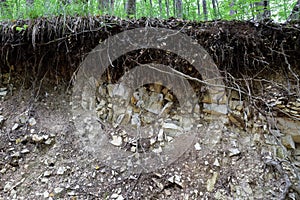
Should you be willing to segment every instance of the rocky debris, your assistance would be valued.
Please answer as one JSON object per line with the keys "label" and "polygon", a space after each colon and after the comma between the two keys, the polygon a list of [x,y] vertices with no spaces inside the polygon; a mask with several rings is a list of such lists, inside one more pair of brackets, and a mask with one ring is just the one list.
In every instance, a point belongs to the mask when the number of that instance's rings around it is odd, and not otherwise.
{"label": "rocky debris", "polygon": [[121,146],[122,144],[122,138],[123,137],[114,135],[113,134],[112,139],[110,142],[112,145],[117,146]]}
{"label": "rocky debris", "polygon": [[214,188],[218,178],[219,174],[218,172],[213,172],[213,173],[210,179],[207,180],[207,184],[206,188],[208,192],[214,191],[213,190]]}
{"label": "rocky debris", "polygon": [[238,155],[241,153],[239,149],[237,148],[231,148],[227,151],[229,151],[229,155],[230,157]]}
{"label": "rocky debris", "polygon": [[[122,165],[116,164],[107,166],[103,161],[88,153],[78,145],[81,141],[70,132],[65,131],[69,119],[59,119],[57,135],[47,131],[54,123],[40,123],[42,117],[49,119],[49,115],[40,112],[34,117],[37,123],[33,127],[29,125],[29,119],[34,116],[28,114],[18,115],[15,119],[10,121],[6,112],[0,113],[5,119],[0,135],[0,175],[2,182],[0,186],[0,199],[98,199],[231,199],[279,199],[289,184],[289,179],[293,186],[289,188],[287,196],[294,200],[300,197],[295,188],[300,179],[296,178],[300,168],[300,151],[297,133],[298,128],[297,121],[282,116],[276,118],[277,126],[268,126],[268,118],[247,107],[245,101],[230,101],[227,115],[219,113],[206,121],[201,119],[210,116],[202,110],[201,104],[194,106],[196,111],[191,119],[176,107],[176,99],[171,93],[167,95],[159,88],[153,89],[149,87],[140,90],[146,98],[140,98],[137,94],[129,95],[127,102],[120,95],[126,95],[123,89],[127,86],[119,86],[120,90],[113,88],[111,94],[119,97],[107,95],[106,88],[103,93],[106,98],[100,98],[97,107],[108,111],[106,117],[104,112],[98,114],[105,123],[111,123],[113,128],[105,134],[110,137],[107,143],[118,151],[124,150],[135,159],[139,151],[144,150],[158,154],[163,154],[167,145],[173,144],[177,138],[189,130],[196,130],[196,137],[181,143],[191,147],[179,156],[168,166],[145,174],[140,170],[135,173],[130,173],[130,163]],[[142,137],[123,127],[129,125],[133,127],[132,118],[135,114],[136,120],[135,125],[140,124]],[[162,106],[152,107],[148,102],[151,96],[151,92],[155,93],[157,98],[153,98],[153,104],[162,102],[158,94],[162,93],[164,98]],[[15,131],[10,130],[16,122],[18,127]],[[264,158],[276,161],[273,165]],[[25,126],[30,129],[23,133]],[[150,107],[155,110],[161,112],[153,112]],[[231,114],[236,120],[230,119]],[[291,164],[289,154],[293,162]],[[213,122],[219,120],[218,124]],[[283,168],[278,167],[279,163]]]}
{"label": "rocky debris", "polygon": [[291,135],[295,143],[300,143],[300,128],[299,130],[300,124],[300,120],[294,120],[290,118],[284,117],[280,117],[276,118],[277,122],[276,124],[281,132],[286,135]]}
{"label": "rocky debris", "polygon": [[60,194],[64,189],[65,188],[57,187],[55,188],[54,189],[54,193],[56,194]]}
{"label": "rocky debris", "polygon": [[213,164],[214,166],[219,167],[220,167],[220,164],[218,158],[216,158]]}
{"label": "rocky debris", "polygon": [[13,131],[17,129],[18,127],[19,129],[19,124],[15,123],[11,129]]}
{"label": "rocky debris", "polygon": [[[266,112],[270,117],[268,119],[268,123],[271,123],[272,126],[278,126],[279,130],[286,135],[291,135],[295,142],[300,143],[300,128],[299,130],[300,124],[300,98],[295,95],[287,95],[278,88],[272,85],[271,85],[266,88],[268,92],[263,98],[265,104],[265,108]],[[274,117],[276,120],[274,121]]]}
{"label": "rocky debris", "polygon": [[[98,92],[97,101],[97,106],[96,110],[99,118],[105,121],[112,122],[115,128],[120,125],[131,125],[136,126],[138,125],[143,126],[152,123],[156,121],[160,118],[164,118],[168,115],[168,118],[178,118],[176,114],[184,111],[179,110],[178,104],[172,101],[175,99],[170,91],[155,84],[149,86],[149,88],[144,86],[135,91],[132,92],[131,89],[123,85],[120,87],[121,84],[109,84],[106,87],[102,86],[98,89],[102,92]],[[179,123],[186,124],[185,127],[189,128],[190,124],[188,118],[179,119]]]}
{"label": "rocky debris", "polygon": [[291,98],[291,97],[284,96],[283,94],[278,92],[274,92],[272,96],[274,97],[266,100],[266,109],[272,110],[275,115],[276,113],[276,116],[286,116],[300,120],[300,99],[295,97]]}
{"label": "rocky debris", "polygon": [[295,149],[295,143],[291,135],[287,135],[281,138],[282,143],[286,148],[291,149]]}
{"label": "rocky debris", "polygon": [[0,127],[1,127],[5,120],[4,116],[2,115],[0,115]]}
{"label": "rocky debris", "polygon": [[36,121],[34,118],[30,118],[28,121],[29,125],[31,126],[35,126],[37,122]]}
{"label": "rocky debris", "polygon": [[201,149],[201,147],[199,143],[197,142],[194,146],[197,151],[200,151]]}
{"label": "rocky debris", "polygon": [[179,188],[183,188],[184,186],[184,181],[183,183],[182,179],[180,175],[173,175],[175,176],[170,176],[172,177],[168,178],[168,180],[170,183],[174,183],[178,185],[179,186],[181,187]]}
{"label": "rocky debris", "polygon": [[44,177],[48,177],[53,173],[50,171],[45,171],[43,175]]}
{"label": "rocky debris", "polygon": [[0,88],[0,97],[5,97],[6,96],[8,92],[7,88],[2,88],[4,87]]}
{"label": "rocky debris", "polygon": [[[166,88],[159,84],[152,84],[140,87],[134,91],[124,84],[120,83],[121,84],[114,84],[100,85],[98,89],[96,100],[97,100],[96,109],[97,115],[102,122],[110,123],[115,130],[121,128],[122,131],[114,131],[109,135],[111,144],[117,147],[120,147],[134,153],[139,151],[152,152],[159,154],[163,152],[163,149],[173,142],[174,139],[185,132],[197,128],[194,124],[201,122],[199,110],[199,102],[189,106],[189,110],[185,110],[176,102],[176,98],[168,88]],[[128,127],[134,130],[141,129],[140,132],[147,133],[146,135],[141,136],[131,133],[135,131],[127,131],[122,127]]]}
{"label": "rocky debris", "polygon": [[62,175],[67,171],[67,167],[66,169],[63,165],[62,167],[59,167],[56,173],[58,174],[56,175]]}

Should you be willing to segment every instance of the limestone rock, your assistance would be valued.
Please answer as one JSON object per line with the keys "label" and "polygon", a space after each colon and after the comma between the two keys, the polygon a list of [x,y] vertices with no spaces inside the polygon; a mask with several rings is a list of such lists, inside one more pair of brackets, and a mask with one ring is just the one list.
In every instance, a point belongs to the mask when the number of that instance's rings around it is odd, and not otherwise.
{"label": "limestone rock", "polygon": [[150,99],[146,102],[145,109],[150,112],[155,114],[159,114],[161,112],[163,103],[163,95],[158,93],[153,92],[149,98]]}
{"label": "limestone rock", "polygon": [[203,106],[203,111],[211,114],[222,114],[220,115],[224,114],[224,115],[228,113],[227,105],[223,104],[216,104],[214,103],[210,104],[204,103]]}
{"label": "limestone rock", "polygon": [[281,131],[283,133],[286,135],[291,135],[295,143],[300,143],[300,121],[293,120],[288,118],[279,118],[281,117],[277,118],[278,123],[278,127]]}
{"label": "limestone rock", "polygon": [[196,143],[194,146],[197,151],[200,151],[202,149],[199,143]]}
{"label": "limestone rock", "polygon": [[130,96],[131,91],[129,87],[125,86],[125,84],[122,83],[114,85],[112,93],[113,93],[113,96],[120,97],[125,100],[129,99],[129,94]]}
{"label": "limestone rock", "polygon": [[122,144],[122,137],[114,135],[113,134],[112,139],[110,142],[112,145],[117,146],[121,146]]}
{"label": "limestone rock", "polygon": [[206,187],[208,192],[214,191],[213,190],[215,185],[217,181],[218,176],[219,176],[218,172],[213,172],[213,174],[211,178],[207,180],[207,185]]}
{"label": "limestone rock", "polygon": [[237,148],[230,148],[229,151],[229,155],[230,157],[235,156],[240,154],[240,150]]}
{"label": "limestone rock", "polygon": [[282,143],[286,148],[291,149],[295,149],[295,143],[291,135],[287,135],[281,138],[282,142]]}

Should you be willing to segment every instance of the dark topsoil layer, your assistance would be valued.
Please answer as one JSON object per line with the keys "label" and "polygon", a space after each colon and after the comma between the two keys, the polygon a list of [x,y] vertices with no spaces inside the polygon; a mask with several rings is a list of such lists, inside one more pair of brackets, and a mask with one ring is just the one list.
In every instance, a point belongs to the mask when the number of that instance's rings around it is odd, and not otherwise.
{"label": "dark topsoil layer", "polygon": [[[0,40],[1,44],[0,53],[0,61],[1,69],[0,73],[4,73],[10,70],[20,73],[24,76],[27,71],[27,77],[43,77],[46,73],[54,78],[61,77],[65,80],[69,79],[85,56],[102,41],[111,36],[127,30],[149,26],[149,27],[166,28],[180,31],[198,41],[211,56],[219,68],[224,72],[228,72],[232,74],[236,77],[248,76],[255,77],[263,77],[267,74],[277,73],[284,74],[286,78],[289,77],[296,78],[290,73],[289,66],[298,74],[300,67],[300,36],[299,21],[292,24],[276,24],[270,21],[258,22],[225,21],[197,22],[185,21],[171,18],[167,20],[155,19],[122,20],[116,17],[104,16],[99,17],[67,17],[41,18],[33,20],[5,22],[0,22]],[[128,59],[128,55],[123,56],[123,61],[134,60],[145,63],[150,62],[151,54],[161,55],[163,54],[153,51],[139,59],[139,53],[135,56],[133,52],[133,59]],[[171,63],[176,61],[172,58],[177,55],[168,55],[169,59],[161,58],[157,58],[158,62],[162,63],[168,59]]]}

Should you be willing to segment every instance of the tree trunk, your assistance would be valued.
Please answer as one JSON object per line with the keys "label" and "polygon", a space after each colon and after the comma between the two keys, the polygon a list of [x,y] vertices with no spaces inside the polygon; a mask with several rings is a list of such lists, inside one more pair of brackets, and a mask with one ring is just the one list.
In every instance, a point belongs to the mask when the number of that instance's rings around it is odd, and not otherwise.
{"label": "tree trunk", "polygon": [[201,14],[200,5],[200,0],[197,0],[197,11],[199,18],[201,18]]}
{"label": "tree trunk", "polygon": [[170,15],[169,10],[169,0],[165,0],[166,8],[167,17],[168,19]]}
{"label": "tree trunk", "polygon": [[176,0],[173,0],[173,15],[176,16]]}
{"label": "tree trunk", "polygon": [[236,13],[235,9],[234,11],[235,0],[232,0],[230,4],[230,16],[234,16]]}
{"label": "tree trunk", "polygon": [[202,0],[203,8],[204,20],[207,21],[208,19],[207,3],[206,0]]}
{"label": "tree trunk", "polygon": [[136,0],[127,0],[126,5],[126,12],[128,17],[134,17],[136,13]]}
{"label": "tree trunk", "polygon": [[214,18],[215,20],[218,16],[217,17],[217,12],[216,1],[214,0],[212,0],[213,10]]}
{"label": "tree trunk", "polygon": [[215,0],[217,8],[217,9],[218,16],[221,20],[222,16],[220,12],[220,8],[219,5],[218,0]]}
{"label": "tree trunk", "polygon": [[182,18],[182,0],[177,0],[175,1],[176,7],[176,17],[178,18]]}
{"label": "tree trunk", "polygon": [[270,14],[269,4],[269,0],[265,0],[263,1],[262,1],[254,3],[254,6],[255,4],[257,14],[256,15],[256,20],[259,21],[269,18],[270,18],[271,12]]}
{"label": "tree trunk", "polygon": [[[153,4],[152,0],[149,0],[150,6],[150,15],[152,18],[153,14]],[[146,0],[145,1],[146,3]]]}
{"label": "tree trunk", "polygon": [[99,9],[103,12],[107,11],[109,7],[109,0],[99,0]]}
{"label": "tree trunk", "polygon": [[110,6],[111,12],[113,15],[114,11],[114,0],[110,0]]}
{"label": "tree trunk", "polygon": [[300,13],[300,0],[298,0],[293,9],[288,19],[286,20],[289,21],[299,20],[300,18],[299,11]]}
{"label": "tree trunk", "polygon": [[159,6],[159,11],[160,13],[159,14],[161,18],[162,16],[162,0],[158,0]]}

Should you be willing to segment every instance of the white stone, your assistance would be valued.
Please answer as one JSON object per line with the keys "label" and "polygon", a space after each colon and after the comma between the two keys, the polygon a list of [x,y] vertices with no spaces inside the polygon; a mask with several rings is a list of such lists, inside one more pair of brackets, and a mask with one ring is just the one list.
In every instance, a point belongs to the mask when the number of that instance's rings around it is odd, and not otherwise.
{"label": "white stone", "polygon": [[124,200],[124,197],[121,195],[119,195],[116,200]]}
{"label": "white stone", "polygon": [[179,126],[173,123],[163,123],[162,128],[167,129],[179,130],[182,131],[183,129]]}
{"label": "white stone", "polygon": [[63,167],[59,167],[57,171],[57,174],[60,175],[64,174],[67,170],[64,166]]}
{"label": "white stone", "polygon": [[159,147],[152,150],[153,152],[158,154],[162,152],[162,149],[159,145]]}
{"label": "white stone", "polygon": [[164,190],[166,195],[169,196],[171,195],[171,191],[166,189]]}
{"label": "white stone", "polygon": [[163,129],[160,129],[157,137],[157,141],[161,141],[159,142],[164,141],[164,134]]}
{"label": "white stone", "polygon": [[0,115],[0,126],[4,120],[4,116],[2,115]]}
{"label": "white stone", "polygon": [[41,183],[48,183],[49,181],[49,179],[47,178],[41,178]]}
{"label": "white stone", "polygon": [[20,152],[17,152],[13,154],[12,153],[11,157],[20,157]]}
{"label": "white stone", "polygon": [[43,175],[45,177],[49,177],[51,175],[51,171],[45,171]]}
{"label": "white stone", "polygon": [[54,189],[54,193],[57,194],[61,193],[64,189],[59,187],[55,188]]}
{"label": "white stone", "polygon": [[152,92],[150,97],[148,101],[146,102],[145,109],[150,112],[155,114],[159,114],[160,113],[162,109],[163,99],[163,95],[158,93]]}
{"label": "white stone", "polygon": [[13,185],[13,183],[11,182],[7,182],[4,187],[3,190],[5,192],[7,192],[12,189]]}
{"label": "white stone", "polygon": [[67,193],[69,196],[75,196],[75,192],[73,191],[71,191]]}
{"label": "white stone", "polygon": [[136,146],[132,146],[130,150],[132,152],[136,152]]}
{"label": "white stone", "polygon": [[33,134],[32,136],[32,140],[36,142],[41,142],[43,139],[43,137],[36,134]]}
{"label": "white stone", "polygon": [[230,157],[240,154],[240,152],[238,148],[232,148],[230,149],[229,150],[229,155]]}
{"label": "white stone", "polygon": [[30,118],[29,121],[28,121],[30,126],[32,126],[36,125],[36,120],[34,118]]}
{"label": "white stone", "polygon": [[0,94],[0,96],[6,96],[8,92],[9,91],[1,91]]}
{"label": "white stone", "polygon": [[175,177],[173,176],[169,178],[168,179],[169,182],[174,183],[174,181]]}
{"label": "white stone", "polygon": [[125,100],[127,100],[129,97],[130,91],[131,90],[122,83],[118,84],[116,84],[113,89],[113,96],[120,97]]}
{"label": "white stone", "polygon": [[181,180],[181,176],[177,175],[175,175],[174,178],[174,182],[178,185],[182,187],[183,187],[183,184]]}
{"label": "white stone", "polygon": [[21,124],[25,124],[27,119],[27,116],[26,115],[22,115],[19,117],[19,121]]}
{"label": "white stone", "polygon": [[213,172],[213,174],[211,178],[207,180],[207,191],[209,192],[213,191],[216,181],[217,183],[218,174],[219,176],[218,172]]}
{"label": "white stone", "polygon": [[28,149],[24,149],[20,152],[23,154],[26,154],[30,152]]}
{"label": "white stone", "polygon": [[154,145],[152,144],[156,143],[156,139],[155,138],[151,138],[150,141],[150,145]]}
{"label": "white stone", "polygon": [[220,164],[217,158],[216,158],[213,164],[215,166],[219,167],[220,165]]}
{"label": "white stone", "polygon": [[115,199],[119,197],[120,196],[116,193],[113,193],[111,196],[112,199]]}
{"label": "white stone", "polygon": [[228,110],[227,105],[222,104],[218,104],[220,105],[214,103],[210,104],[204,103],[203,106],[203,108],[207,110],[216,112],[217,113],[223,114],[227,114]]}
{"label": "white stone", "polygon": [[49,196],[49,192],[47,191],[46,190],[43,194],[44,199],[45,198],[48,198]]}
{"label": "white stone", "polygon": [[112,135],[112,140],[110,142],[112,145],[117,146],[121,146],[122,144],[122,137],[114,135],[113,137]]}
{"label": "white stone", "polygon": [[15,123],[12,128],[12,131],[16,130],[19,126],[19,124]]}
{"label": "white stone", "polygon": [[197,151],[200,151],[202,149],[199,143],[196,143],[194,146]]}
{"label": "white stone", "polygon": [[138,126],[139,128],[141,126],[141,122],[139,116],[140,115],[136,113],[132,115],[131,124],[134,125]]}
{"label": "white stone", "polygon": [[173,140],[174,138],[170,136],[166,136],[167,143],[168,142],[174,141]]}
{"label": "white stone", "polygon": [[45,142],[45,144],[50,145],[52,143],[52,139],[47,139]]}
{"label": "white stone", "polygon": [[185,131],[188,131],[192,129],[193,127],[194,122],[192,118],[190,117],[183,117],[181,123],[181,125]]}

